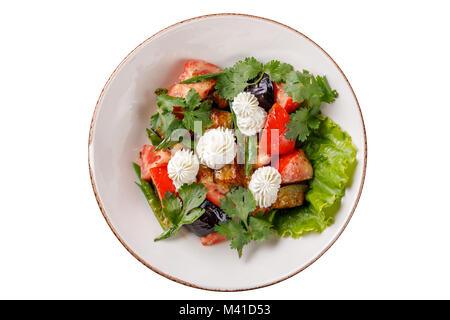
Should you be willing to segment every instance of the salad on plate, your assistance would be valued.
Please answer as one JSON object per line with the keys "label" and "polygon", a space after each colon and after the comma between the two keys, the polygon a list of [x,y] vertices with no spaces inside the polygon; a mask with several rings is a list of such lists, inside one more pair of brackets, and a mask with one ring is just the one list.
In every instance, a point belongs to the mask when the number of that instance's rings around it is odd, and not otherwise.
{"label": "salad on plate", "polygon": [[161,235],[155,235],[155,242],[176,236],[182,227],[200,237],[201,244],[207,246],[230,240],[230,247],[241,257],[244,246],[252,241],[263,241],[272,236],[297,238],[309,232],[321,232],[333,222],[356,165],[356,150],[349,135],[329,118],[322,115],[320,108],[323,103],[333,103],[339,94],[329,86],[326,76],[316,76],[305,70],[297,72],[292,65],[274,60],[264,63],[252,58],[246,58],[225,69],[203,60],[188,60],[177,82],[168,87],[155,90],[157,110],[151,117],[147,134],[150,142],[142,147],[138,162],[133,164],[139,181],[137,182],[162,228]]}

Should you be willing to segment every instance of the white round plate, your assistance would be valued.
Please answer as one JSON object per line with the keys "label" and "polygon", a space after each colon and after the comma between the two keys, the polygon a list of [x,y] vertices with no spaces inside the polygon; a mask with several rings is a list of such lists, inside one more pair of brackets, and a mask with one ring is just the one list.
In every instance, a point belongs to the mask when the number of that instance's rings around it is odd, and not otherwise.
{"label": "white round plate", "polygon": [[[172,25],[149,38],[132,51],[120,64],[113,73],[101,93],[92,120],[89,142],[89,165],[93,188],[101,211],[115,235],[131,254],[152,270],[170,279],[186,285],[209,290],[232,291],[253,289],[277,283],[301,271],[318,259],[337,239],[349,221],[355,209],[362,190],[366,166],[366,139],[364,125],[358,102],[350,85],[341,70],[326,52],[300,32],[274,21],[258,17],[238,14],[219,14],[198,17]],[[339,96],[334,104],[323,106],[323,112],[350,134],[357,149],[357,165],[352,184],[347,190],[334,224],[320,234],[313,233],[297,239],[283,238],[245,246],[241,260],[235,251],[229,248],[229,241],[208,247],[202,246],[197,236],[186,231],[181,232],[176,238],[155,243],[153,239],[162,232],[142,193],[135,184],[136,178],[132,166],[143,144],[149,143],[144,129],[149,126],[149,118],[155,111],[155,88],[170,86],[182,71],[184,62],[189,59],[203,59],[224,68],[243,58],[251,56],[264,62],[274,59],[292,64],[297,70],[306,69],[315,74],[326,75],[331,87],[338,91]]]}

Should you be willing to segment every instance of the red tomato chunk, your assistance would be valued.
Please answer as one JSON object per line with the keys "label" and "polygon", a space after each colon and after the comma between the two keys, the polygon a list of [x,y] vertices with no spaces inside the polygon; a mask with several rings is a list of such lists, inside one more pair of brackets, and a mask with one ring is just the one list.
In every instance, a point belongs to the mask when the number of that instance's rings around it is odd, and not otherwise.
{"label": "red tomato chunk", "polygon": [[[267,154],[272,155],[276,154],[281,155],[287,154],[293,151],[295,147],[295,142],[288,139],[285,134],[287,130],[286,124],[290,119],[289,115],[285,109],[279,104],[276,102],[270,110],[268,115],[266,121],[260,141],[259,148],[259,152],[262,154]],[[278,154],[276,150],[278,146]]]}
{"label": "red tomato chunk", "polygon": [[290,154],[279,157],[279,164],[277,168],[281,175],[282,180],[282,184],[298,182],[310,179],[313,177],[313,169],[311,164],[302,149],[298,149]]}

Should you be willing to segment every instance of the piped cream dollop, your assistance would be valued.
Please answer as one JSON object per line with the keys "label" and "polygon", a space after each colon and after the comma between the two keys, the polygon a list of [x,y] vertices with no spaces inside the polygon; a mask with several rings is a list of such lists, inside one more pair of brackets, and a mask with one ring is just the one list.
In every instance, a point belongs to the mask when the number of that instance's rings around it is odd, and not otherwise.
{"label": "piped cream dollop", "polygon": [[248,188],[252,193],[255,199],[258,206],[262,208],[268,208],[276,201],[278,193],[281,183],[281,176],[277,169],[270,166],[265,166],[267,167],[262,167],[256,170],[253,174]]}
{"label": "piped cream dollop", "polygon": [[175,152],[169,161],[167,169],[170,179],[172,179],[174,185],[177,191],[184,183],[190,184],[196,181],[196,176],[198,172],[199,168],[199,161],[196,155],[192,151],[183,149]]}
{"label": "piped cream dollop", "polygon": [[267,115],[266,111],[263,108],[259,107],[259,103],[257,99],[253,94],[246,92],[240,92],[234,99],[232,106],[233,110],[236,115],[237,125],[239,129],[244,135],[248,136],[252,136],[257,134],[264,126]]}
{"label": "piped cream dollop", "polygon": [[251,136],[255,135],[262,130],[266,120],[267,115],[266,111],[262,108],[258,107],[251,116],[247,117],[243,117],[237,116],[237,125],[239,129],[243,134],[247,136]]}
{"label": "piped cream dollop", "polygon": [[220,169],[226,165],[233,162],[237,151],[234,134],[232,130],[221,127],[213,129],[207,130],[204,135],[200,137],[197,143],[196,151],[201,163],[212,169]]}
{"label": "piped cream dollop", "polygon": [[259,103],[257,99],[252,93],[246,92],[240,92],[234,99],[232,105],[232,107],[237,117],[248,117],[252,115],[255,111],[256,109],[260,108]]}

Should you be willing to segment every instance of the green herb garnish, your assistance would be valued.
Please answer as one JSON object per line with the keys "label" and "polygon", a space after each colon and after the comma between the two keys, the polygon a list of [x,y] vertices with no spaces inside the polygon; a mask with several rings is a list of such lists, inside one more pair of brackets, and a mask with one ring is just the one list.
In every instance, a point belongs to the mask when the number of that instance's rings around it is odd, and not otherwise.
{"label": "green herb garnish", "polygon": [[194,131],[194,122],[199,120],[202,124],[202,128],[206,128],[212,124],[210,117],[210,112],[212,105],[207,101],[202,102],[196,90],[191,89],[188,93],[185,99],[185,103],[181,112],[184,116],[182,121],[185,128],[188,130]]}
{"label": "green herb garnish", "polygon": [[[203,75],[191,78],[184,81],[181,83],[192,83],[217,78],[216,89],[220,96],[229,100],[233,100],[236,95],[243,91],[247,86],[258,83],[261,79],[264,73],[268,74],[271,80],[277,83],[285,82],[284,89],[287,95],[292,96],[294,102],[303,103],[302,107],[291,115],[291,119],[287,126],[288,130],[286,135],[289,139],[304,142],[313,130],[318,128],[318,118],[320,115],[320,104],[323,102],[332,103],[338,95],[336,91],[331,89],[326,78],[321,76],[315,77],[307,71],[300,72],[293,69],[292,65],[275,60],[263,64],[252,57],[237,62],[231,67],[225,69],[219,73]],[[258,75],[260,76],[253,81]]]}
{"label": "green herb garnish", "polygon": [[290,73],[293,69],[292,65],[285,63],[280,63],[282,62],[276,60],[272,60],[264,65],[264,72],[268,74],[271,80],[277,83],[280,83],[286,81],[286,77],[288,73]]}
{"label": "green herb garnish", "polygon": [[152,129],[146,128],[146,130],[148,137],[150,140],[153,146],[155,146],[161,143],[162,140],[156,132]]}
{"label": "green herb garnish", "polygon": [[221,209],[227,214],[227,216],[233,219],[215,226],[216,232],[220,235],[224,235],[231,240],[230,247],[233,249],[237,249],[239,257],[242,257],[242,248],[253,240],[260,241],[267,239],[272,233],[271,228],[272,224],[269,220],[254,216],[252,214],[256,209],[256,202],[252,194],[248,189],[241,187],[232,189],[225,199],[221,199],[220,204]]}
{"label": "green herb garnish", "polygon": [[183,184],[178,190],[179,197],[172,193],[167,192],[162,200],[162,212],[171,224],[169,228],[153,241],[157,241],[171,237],[176,235],[178,231],[183,225],[192,223],[200,217],[204,213],[204,209],[198,208],[205,200],[207,191],[203,184],[191,183],[193,184]]}
{"label": "green herb garnish", "polygon": [[[174,97],[164,94],[159,95],[156,100],[158,107],[158,112],[151,117],[151,127],[155,130],[159,130],[164,133],[165,137],[156,149],[158,150],[168,148],[179,142],[182,137],[174,135],[175,130],[182,129],[194,131],[194,125],[196,121],[201,122],[202,129],[211,125],[210,113],[211,107],[211,103],[208,101],[202,101],[195,89],[191,89],[187,94],[186,98]],[[173,112],[185,115],[182,120],[174,115]],[[182,110],[174,110],[174,107],[180,107]]]}
{"label": "green herb garnish", "polygon": [[[288,64],[273,60],[265,64],[263,64],[252,57],[250,57],[237,62],[231,67],[224,69],[222,72],[202,75],[193,77],[185,80],[179,83],[186,84],[190,84],[212,79],[217,79],[216,88],[220,96],[229,100],[233,100],[236,95],[244,90],[247,86],[258,83],[266,72],[271,79],[277,83],[284,81],[287,74],[293,70],[292,66]],[[248,83],[259,75],[261,76],[252,83]]]}
{"label": "green herb garnish", "polygon": [[319,125],[320,107],[321,103],[325,102],[329,103],[333,102],[338,95],[336,90],[331,90],[326,77],[319,76],[315,77],[304,69],[303,72],[293,71],[287,74],[284,89],[287,95],[292,96],[294,102],[304,103],[303,107],[299,108],[295,113],[291,114],[291,119],[286,125],[287,128],[286,137],[292,140],[297,140],[304,142],[311,133],[312,130],[317,129]]}

